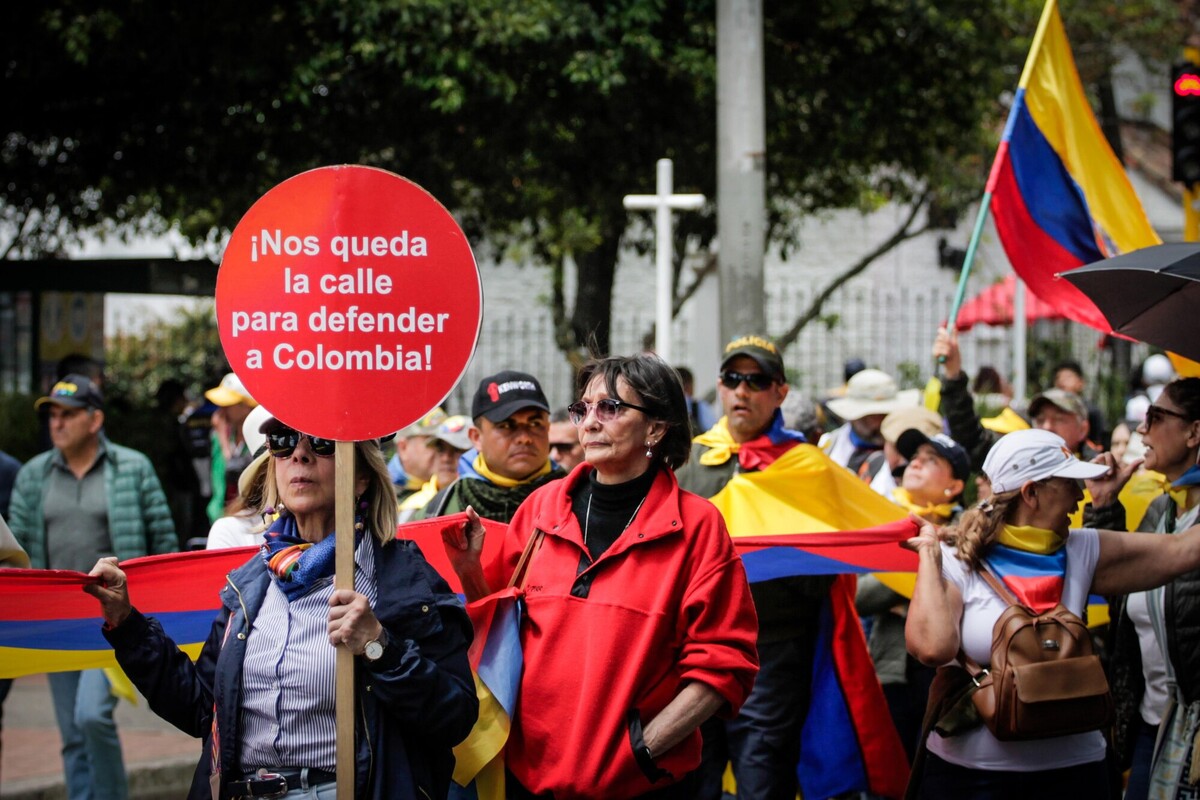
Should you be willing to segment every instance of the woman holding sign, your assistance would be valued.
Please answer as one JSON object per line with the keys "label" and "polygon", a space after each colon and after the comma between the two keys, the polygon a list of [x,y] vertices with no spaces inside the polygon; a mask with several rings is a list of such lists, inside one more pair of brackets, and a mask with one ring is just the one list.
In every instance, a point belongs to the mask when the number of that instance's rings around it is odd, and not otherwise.
{"label": "woman holding sign", "polygon": [[335,442],[302,434],[271,418],[261,426],[269,448],[265,502],[279,513],[259,554],[227,576],[220,613],[195,664],[166,637],[158,622],[132,609],[123,574],[113,559],[102,559],[91,572],[103,582],[88,589],[100,599],[105,621],[104,632],[124,669],[160,716],[206,742],[189,797],[335,797],[335,647],[348,647],[356,656],[355,796],[361,798],[445,798],[453,762],[451,748],[468,733],[479,709],[466,654],[471,626],[459,601],[411,543],[395,540],[396,510],[390,479],[376,441],[356,443],[356,537],[354,590],[334,590]]}
{"label": "woman holding sign", "polygon": [[700,724],[714,714],[733,716],[749,692],[757,669],[756,618],[744,571],[719,513],[708,501],[680,489],[673,472],[690,456],[690,427],[685,398],[675,371],[655,355],[590,361],[577,378],[580,400],[568,407],[587,459],[565,478],[537,489],[517,510],[495,562],[481,564],[484,530],[470,509],[467,523],[443,530],[452,563],[472,601],[507,585],[528,543],[533,542],[524,575],[525,615],[521,629],[524,670],[505,754],[509,798],[692,797],[689,775],[700,765]]}

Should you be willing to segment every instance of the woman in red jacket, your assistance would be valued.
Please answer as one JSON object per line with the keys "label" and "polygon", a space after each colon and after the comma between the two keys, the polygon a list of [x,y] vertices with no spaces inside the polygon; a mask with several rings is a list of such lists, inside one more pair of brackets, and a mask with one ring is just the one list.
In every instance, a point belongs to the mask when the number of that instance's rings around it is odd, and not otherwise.
{"label": "woman in red jacket", "polygon": [[531,535],[543,532],[525,574],[525,613],[521,634],[525,666],[506,753],[508,798],[690,798],[690,775],[700,763],[700,723],[714,714],[733,716],[749,692],[757,669],[757,622],[744,571],[719,513],[708,501],[678,488],[673,470],[687,462],[691,433],[682,388],[674,369],[653,354],[590,361],[577,378],[580,400],[568,407],[587,458],[564,479],[537,489],[516,512],[498,557],[486,566],[481,563],[484,530],[470,509],[467,524],[444,530],[448,551],[470,601],[506,586]]}

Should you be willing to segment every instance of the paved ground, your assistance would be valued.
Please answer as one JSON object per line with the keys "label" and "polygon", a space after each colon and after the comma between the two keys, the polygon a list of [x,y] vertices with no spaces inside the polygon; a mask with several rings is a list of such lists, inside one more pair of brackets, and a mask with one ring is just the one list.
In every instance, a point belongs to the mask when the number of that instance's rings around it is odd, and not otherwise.
{"label": "paved ground", "polygon": [[[2,751],[0,755],[0,798],[7,800],[47,800],[64,797],[60,738],[55,722],[48,683],[44,675],[17,678],[3,707]],[[141,698],[136,706],[122,700],[117,706],[116,714],[127,771],[130,777],[132,796],[146,800],[184,796],[200,751],[200,741],[182,733],[154,715]]]}

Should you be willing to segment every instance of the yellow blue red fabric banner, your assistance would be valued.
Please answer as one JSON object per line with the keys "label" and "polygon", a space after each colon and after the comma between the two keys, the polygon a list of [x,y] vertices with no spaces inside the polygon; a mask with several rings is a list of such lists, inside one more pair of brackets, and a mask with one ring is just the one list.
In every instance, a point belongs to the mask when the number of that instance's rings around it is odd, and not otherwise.
{"label": "yellow blue red fabric banner", "polygon": [[[789,450],[761,472],[739,473],[711,500],[722,513],[752,581],[804,574],[838,574],[821,614],[812,680],[812,701],[802,733],[801,761],[796,769],[803,797],[831,797],[859,791],[890,798],[902,797],[908,778],[907,756],[890,717],[854,605],[855,573],[885,570],[914,571],[916,557],[896,544],[917,532],[904,511],[878,494],[816,447],[803,443]],[[801,544],[811,536],[811,548]]]}
{"label": "yellow blue red fabric banner", "polygon": [[[18,677],[29,674],[117,666],[113,654],[101,632],[102,621],[98,600],[83,592],[84,585],[95,581],[82,573],[50,570],[0,570],[0,678]],[[226,574],[256,553],[258,548],[231,549],[159,555],[129,560],[120,565],[127,575],[132,603],[157,617],[168,635],[195,659],[207,636],[219,608],[219,592]]]}
{"label": "yellow blue red fabric banner", "polygon": [[1055,0],[1047,0],[986,186],[997,230],[1013,268],[1034,294],[1069,318],[1106,332],[1112,330],[1097,307],[1071,283],[1054,278],[1056,274],[1111,256],[1160,243],[1123,168],[1100,129],[1083,88]]}

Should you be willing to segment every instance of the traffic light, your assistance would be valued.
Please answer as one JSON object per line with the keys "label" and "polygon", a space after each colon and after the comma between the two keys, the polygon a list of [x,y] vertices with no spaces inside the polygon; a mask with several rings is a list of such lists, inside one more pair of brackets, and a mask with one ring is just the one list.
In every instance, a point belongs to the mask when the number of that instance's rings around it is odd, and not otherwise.
{"label": "traffic light", "polygon": [[1174,66],[1172,72],[1172,179],[1190,186],[1200,182],[1200,65],[1184,62]]}

